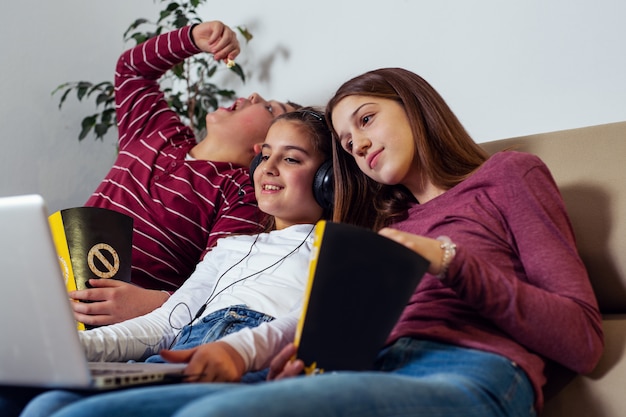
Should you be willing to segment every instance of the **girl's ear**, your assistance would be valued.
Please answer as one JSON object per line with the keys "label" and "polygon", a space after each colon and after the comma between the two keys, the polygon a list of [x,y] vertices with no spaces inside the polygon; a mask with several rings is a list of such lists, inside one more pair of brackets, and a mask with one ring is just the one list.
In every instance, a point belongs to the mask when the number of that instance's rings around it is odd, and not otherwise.
{"label": "girl's ear", "polygon": [[262,143],[257,143],[253,145],[253,147],[255,154],[257,154],[261,152]]}

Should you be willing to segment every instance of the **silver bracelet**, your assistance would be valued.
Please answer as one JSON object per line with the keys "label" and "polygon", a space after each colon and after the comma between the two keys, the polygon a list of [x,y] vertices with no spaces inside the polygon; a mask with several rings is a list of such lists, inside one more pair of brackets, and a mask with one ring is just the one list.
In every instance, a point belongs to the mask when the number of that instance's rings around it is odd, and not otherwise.
{"label": "silver bracelet", "polygon": [[446,274],[451,262],[455,256],[456,252],[456,244],[453,243],[449,237],[445,236],[440,236],[436,238],[440,243],[440,247],[443,251],[442,256],[440,271],[436,276],[439,280],[443,280],[446,276]]}

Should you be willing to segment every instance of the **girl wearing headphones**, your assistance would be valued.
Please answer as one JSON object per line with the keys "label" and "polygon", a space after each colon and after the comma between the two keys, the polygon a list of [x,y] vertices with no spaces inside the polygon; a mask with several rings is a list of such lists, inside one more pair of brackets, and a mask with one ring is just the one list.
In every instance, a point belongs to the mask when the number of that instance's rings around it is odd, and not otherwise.
{"label": "girl wearing headphones", "polygon": [[[259,208],[266,214],[266,232],[254,235],[235,235],[221,239],[197,266],[190,278],[160,307],[148,314],[116,324],[79,332],[89,361],[163,361],[159,351],[166,357],[197,363],[202,358],[193,356],[199,346],[247,327],[252,327],[291,314],[297,315],[302,303],[312,245],[314,224],[321,219],[328,219],[332,212],[332,197],[331,136],[322,113],[308,107],[278,116],[273,122],[263,144],[257,146],[258,154],[250,168]],[[32,401],[24,411],[27,416],[30,412],[46,415],[65,404],[81,398],[84,394],[61,391],[49,391]],[[247,374],[243,381],[263,379],[266,373]],[[225,343],[225,349],[233,349]]]}

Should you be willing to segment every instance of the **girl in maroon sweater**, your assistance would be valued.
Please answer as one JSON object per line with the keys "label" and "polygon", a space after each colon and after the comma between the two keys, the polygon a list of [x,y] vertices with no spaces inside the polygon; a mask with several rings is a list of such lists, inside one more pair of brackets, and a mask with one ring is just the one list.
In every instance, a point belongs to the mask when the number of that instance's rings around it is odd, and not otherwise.
{"label": "girl in maroon sweater", "polygon": [[[600,313],[584,266],[578,254],[572,229],[559,191],[546,165],[534,155],[510,151],[498,153],[490,157],[473,141],[438,93],[421,77],[403,69],[389,68],[368,72],[342,85],[327,106],[328,116],[337,139],[335,153],[339,187],[335,212],[340,220],[381,229],[380,233],[405,245],[431,260],[430,273],[423,279],[389,338],[388,350],[380,357],[380,368],[406,380],[406,395],[416,396],[414,415],[421,415],[428,408],[450,410],[441,415],[474,415],[468,409],[480,410],[479,415],[532,415],[542,409],[546,364],[554,361],[578,373],[590,372],[599,360],[603,345]],[[436,400],[424,401],[429,392],[438,394]],[[376,396],[381,401],[386,400],[384,392]]]}
{"label": "girl in maroon sweater", "polygon": [[[603,348],[601,316],[584,266],[577,252],[573,232],[559,191],[546,165],[534,155],[512,151],[501,152],[490,157],[474,142],[439,94],[422,77],[401,68],[385,68],[364,73],[341,86],[327,105],[328,120],[336,138],[334,157],[336,188],[335,220],[370,227],[420,253],[431,262],[429,272],[419,285],[390,336],[375,368],[378,372],[346,373],[287,379],[268,386],[242,390],[236,395],[245,397],[245,409],[238,403],[237,410],[245,414],[263,401],[272,403],[271,416],[288,416],[289,407],[297,408],[299,416],[327,415],[410,416],[534,416],[541,412],[548,365],[554,362],[580,374],[590,372],[598,362]],[[304,366],[300,361],[288,362],[295,349],[291,345],[275,358],[270,377],[279,378],[299,374]],[[188,416],[204,407],[205,415],[234,408],[230,397],[213,395],[184,409]]]}

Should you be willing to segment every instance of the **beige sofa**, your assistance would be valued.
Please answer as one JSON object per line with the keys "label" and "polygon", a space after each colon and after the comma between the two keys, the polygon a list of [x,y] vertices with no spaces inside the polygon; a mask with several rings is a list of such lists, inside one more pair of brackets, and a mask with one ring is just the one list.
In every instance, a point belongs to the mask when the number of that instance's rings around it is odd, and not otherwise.
{"label": "beige sofa", "polygon": [[614,123],[481,143],[483,147],[491,153],[507,148],[511,148],[536,154],[549,166],[560,188],[573,224],[580,254],[587,267],[604,318],[605,350],[599,364],[591,374],[583,376],[574,376],[561,369],[545,389],[546,403],[542,417],[564,416],[571,417],[626,417],[626,122]]}

